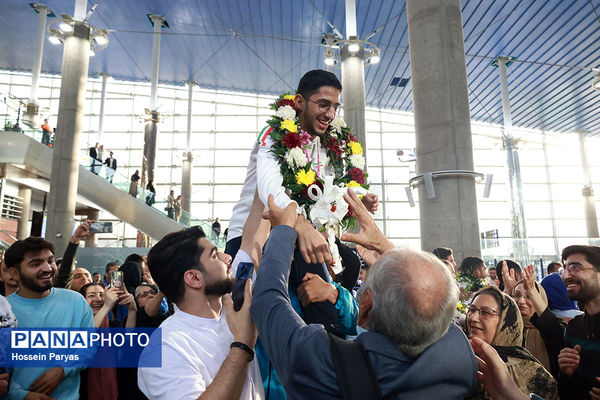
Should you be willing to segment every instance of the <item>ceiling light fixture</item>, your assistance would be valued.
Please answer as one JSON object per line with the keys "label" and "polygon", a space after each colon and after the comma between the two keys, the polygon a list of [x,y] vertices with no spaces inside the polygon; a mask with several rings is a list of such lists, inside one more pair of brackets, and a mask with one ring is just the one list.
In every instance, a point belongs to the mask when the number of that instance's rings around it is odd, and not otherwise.
{"label": "ceiling light fixture", "polygon": [[321,45],[325,47],[324,62],[327,66],[335,66],[339,64],[342,58],[343,53],[350,56],[362,58],[367,65],[374,64],[380,62],[380,49],[374,44],[364,40],[359,40],[357,36],[352,36],[347,39],[342,38],[330,33],[326,33],[322,35],[321,41]]}
{"label": "ceiling light fixture", "polygon": [[55,45],[59,45],[63,43],[63,40],[57,36],[51,35],[48,38],[49,42]]}
{"label": "ceiling light fixture", "polygon": [[92,57],[99,51],[107,47],[109,42],[108,37],[108,30],[96,27],[80,21],[75,21],[70,15],[62,14],[61,19],[55,20],[49,23],[47,29],[50,34],[48,40],[53,44],[59,44],[64,43],[66,37],[71,36],[74,29],[74,24],[82,24],[88,27],[90,31],[90,51],[89,56]]}
{"label": "ceiling light fixture", "polygon": [[63,21],[59,25],[59,29],[64,33],[69,33],[73,31],[73,27],[68,23]]}
{"label": "ceiling light fixture", "polygon": [[600,91],[600,73],[597,73],[594,77],[593,81],[592,82],[591,87],[593,90]]}

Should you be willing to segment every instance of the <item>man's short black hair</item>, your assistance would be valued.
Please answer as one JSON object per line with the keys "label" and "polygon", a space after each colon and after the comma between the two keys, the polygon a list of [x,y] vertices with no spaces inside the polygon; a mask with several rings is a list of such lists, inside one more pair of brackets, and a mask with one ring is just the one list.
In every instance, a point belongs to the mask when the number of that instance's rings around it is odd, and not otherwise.
{"label": "man's short black hair", "polygon": [[517,273],[522,274],[522,269],[520,265],[516,262],[512,260],[506,259],[507,260],[502,260],[497,263],[496,268],[497,279],[498,279],[500,283],[499,288],[502,292],[504,289],[504,284],[502,276],[502,261],[506,261],[509,272],[513,268]]}
{"label": "man's short black hair", "polygon": [[600,271],[600,247],[596,246],[584,245],[573,245],[565,248],[563,250],[561,258],[563,263],[565,263],[568,257],[574,254],[583,254],[588,262],[593,265],[596,271]]}
{"label": "man's short black hair", "polygon": [[124,260],[123,264],[125,264],[127,262],[135,262],[140,264],[144,263],[144,259],[143,256],[140,255],[135,253],[131,253],[133,254],[128,255],[126,259]]}
{"label": "man's short black hair", "polygon": [[476,270],[483,268],[485,268],[485,264],[484,260],[479,257],[473,257],[465,257],[460,265],[460,269],[462,273],[473,276]]}
{"label": "man's short black hair", "polygon": [[183,276],[186,271],[192,269],[197,269],[204,273],[204,268],[200,262],[200,257],[205,249],[198,245],[198,239],[207,237],[200,226],[195,226],[191,228],[168,234],[152,247],[148,255],[148,265],[151,274],[160,289],[170,301],[176,304],[182,299],[185,291]]}
{"label": "man's short black hair", "polygon": [[561,267],[562,267],[562,264],[557,262],[552,262],[548,264],[547,269],[547,273],[550,274],[556,272],[558,272]]}
{"label": "man's short black hair", "polygon": [[114,266],[119,265],[119,263],[115,261],[107,263],[105,269],[105,273],[110,271],[110,267],[111,268]]}
{"label": "man's short black hair", "polygon": [[440,260],[443,260],[447,258],[452,255],[453,255],[453,253],[452,249],[445,247],[440,247],[433,250],[432,253],[437,256]]}
{"label": "man's short black hair", "polygon": [[303,98],[308,100],[309,97],[320,88],[324,86],[331,86],[341,91],[342,91],[342,86],[336,75],[328,71],[318,69],[307,72],[298,83],[297,93],[303,96]]}
{"label": "man's short black hair", "polygon": [[37,253],[48,248],[54,255],[55,249],[52,243],[40,237],[30,236],[28,238],[14,242],[6,251],[4,257],[7,268],[13,267],[18,269],[26,254],[33,252]]}

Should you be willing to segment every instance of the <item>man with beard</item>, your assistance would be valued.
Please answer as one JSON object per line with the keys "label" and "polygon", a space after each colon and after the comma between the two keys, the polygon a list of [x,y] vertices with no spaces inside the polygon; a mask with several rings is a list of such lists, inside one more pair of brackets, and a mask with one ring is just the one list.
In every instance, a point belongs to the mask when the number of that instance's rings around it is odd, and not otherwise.
{"label": "man with beard", "polygon": [[[138,383],[141,390],[148,398],[155,399],[175,398],[180,399],[195,399],[203,395],[219,399],[263,399],[263,394],[260,372],[253,351],[257,334],[249,313],[250,303],[252,298],[250,280],[246,283],[243,306],[237,313],[233,309],[233,302],[229,294],[234,286],[231,274],[231,256],[221,252],[208,240],[200,227],[193,227],[188,229],[168,234],[150,250],[147,260],[151,274],[165,296],[177,306],[175,313],[162,323],[162,368],[138,368]],[[149,353],[153,349],[145,348]],[[144,358],[142,353],[141,364]]]}
{"label": "man with beard", "polygon": [[[94,328],[92,311],[81,295],[73,291],[52,287],[52,281],[57,271],[54,257],[54,247],[50,242],[38,237],[30,237],[12,244],[5,254],[5,262],[10,274],[14,276],[18,282],[18,291],[7,298],[19,323],[19,328]],[[48,369],[29,367],[27,368],[15,368],[11,378],[9,398],[22,399],[47,399],[51,398],[70,399],[77,399],[79,388],[79,371],[74,368],[53,367]]]}
{"label": "man with beard", "polygon": [[533,265],[526,268],[526,290],[537,311],[529,320],[539,329],[548,349],[554,349],[554,355],[558,354],[558,362],[560,369],[560,375],[558,380],[560,397],[566,399],[600,399],[600,246],[574,245],[565,248],[562,253],[562,260],[564,267],[562,278],[566,286],[569,299],[581,302],[585,305],[585,313],[570,320],[564,332],[559,318],[555,316],[545,304],[540,294],[534,288],[534,276]]}

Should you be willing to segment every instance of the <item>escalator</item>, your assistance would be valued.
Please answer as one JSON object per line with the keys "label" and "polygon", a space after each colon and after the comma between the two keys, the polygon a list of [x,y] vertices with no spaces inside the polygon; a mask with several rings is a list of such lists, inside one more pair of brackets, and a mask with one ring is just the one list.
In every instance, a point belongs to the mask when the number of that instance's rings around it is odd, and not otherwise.
{"label": "escalator", "polygon": [[[199,219],[193,217],[183,210],[179,223],[167,216],[165,211],[166,201],[157,197],[153,206],[149,206],[143,201],[146,191],[138,187],[138,198],[129,194],[130,181],[128,177],[115,173],[112,184],[103,176],[91,172],[87,166],[79,165],[78,195],[133,226],[138,230],[157,240],[161,239],[165,235],[189,226],[200,225],[208,236],[211,229],[209,224]],[[8,170],[15,174],[45,180],[47,186],[50,179],[52,160],[52,149],[40,143],[26,134],[12,132],[0,131],[0,170],[6,175]],[[223,238],[220,243],[214,243],[220,247],[224,247]],[[41,132],[34,132],[41,137]]]}

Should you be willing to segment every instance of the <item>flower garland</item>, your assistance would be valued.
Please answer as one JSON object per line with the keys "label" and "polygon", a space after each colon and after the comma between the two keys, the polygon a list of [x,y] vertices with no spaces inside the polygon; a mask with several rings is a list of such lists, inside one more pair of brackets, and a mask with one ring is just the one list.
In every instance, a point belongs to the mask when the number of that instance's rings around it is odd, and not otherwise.
{"label": "flower garland", "polygon": [[[290,197],[305,209],[309,218],[310,209],[316,202],[308,193],[310,186],[315,185],[323,190],[324,182],[313,170],[313,162],[309,158],[307,149],[310,148],[311,138],[309,134],[300,128],[297,111],[294,107],[295,94],[285,93],[278,98],[270,107],[276,112],[267,123],[271,127],[269,136],[275,141],[270,151],[280,157],[281,172],[283,179],[283,185],[290,193]],[[365,164],[362,146],[352,134],[341,117],[336,116],[325,132],[321,137],[321,143],[325,147],[329,161],[328,166],[332,167],[334,174],[333,184],[337,186],[370,188],[367,182],[367,174],[364,170]],[[354,225],[354,219],[349,212],[343,218],[341,222],[345,228]],[[332,202],[330,211],[334,213],[337,207],[336,203]]]}

